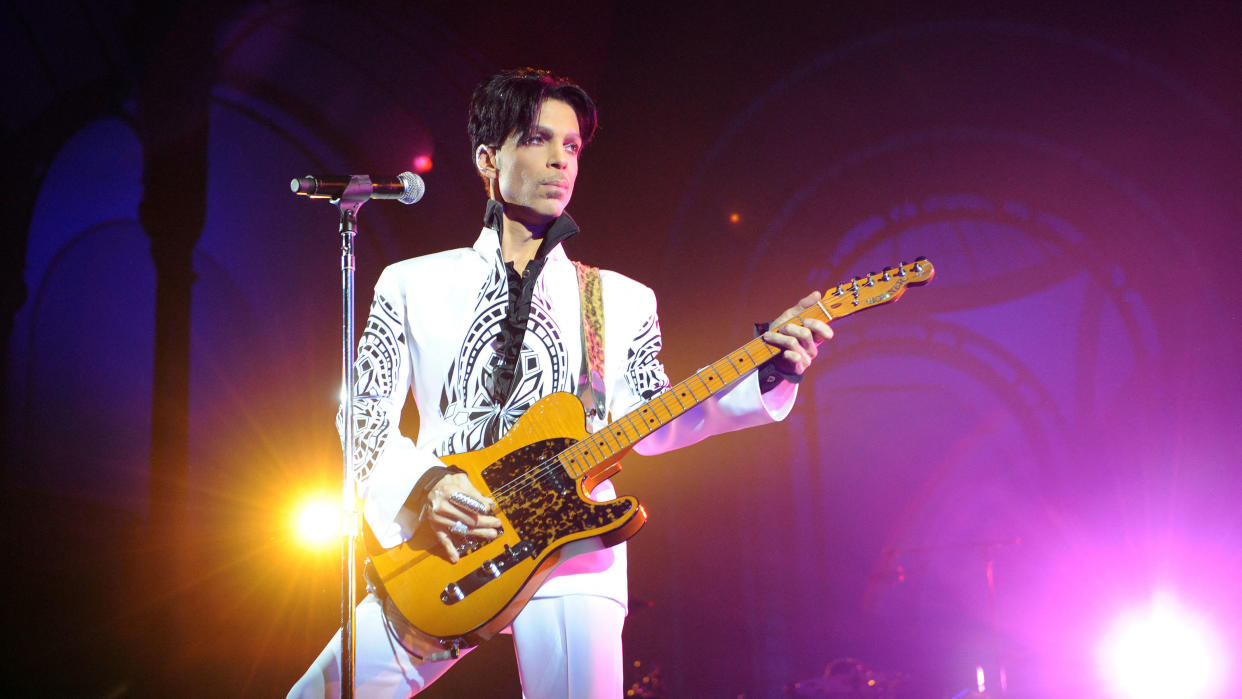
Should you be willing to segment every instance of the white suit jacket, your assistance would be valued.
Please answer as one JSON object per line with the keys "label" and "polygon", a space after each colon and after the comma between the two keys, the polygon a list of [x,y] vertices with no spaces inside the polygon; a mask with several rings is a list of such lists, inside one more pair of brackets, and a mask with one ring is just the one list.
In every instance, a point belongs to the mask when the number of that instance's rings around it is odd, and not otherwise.
{"label": "white suit jacket", "polygon": [[[396,546],[418,527],[417,514],[401,507],[427,468],[442,465],[436,455],[475,450],[494,442],[538,399],[556,391],[576,392],[582,361],[580,299],[575,268],[558,244],[549,252],[537,281],[513,390],[504,405],[494,405],[487,391],[503,315],[508,303],[508,281],[496,230],[484,228],[474,246],[410,259],[389,266],[380,274],[356,363],[355,460],[365,519],[382,546]],[[605,386],[609,419],[619,418],[670,385],[657,355],[661,346],[655,296],[649,288],[616,272],[600,271],[604,304]],[[785,382],[761,395],[755,371],[638,443],[635,451],[651,455],[691,444],[711,435],[783,419],[793,406],[797,386]],[[595,593],[627,605],[624,544],[605,549],[595,539],[569,545],[562,563],[535,596]],[[408,392],[413,394],[421,421],[416,443],[399,432],[398,422]],[[604,482],[592,494],[598,499],[614,498],[612,483]]]}

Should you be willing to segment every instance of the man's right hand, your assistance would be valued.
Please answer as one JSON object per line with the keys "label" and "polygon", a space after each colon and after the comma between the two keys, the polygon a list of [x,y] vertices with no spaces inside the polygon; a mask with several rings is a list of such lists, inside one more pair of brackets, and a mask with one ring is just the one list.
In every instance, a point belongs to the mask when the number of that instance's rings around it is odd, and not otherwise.
{"label": "man's right hand", "polygon": [[[459,559],[456,544],[466,536],[491,541],[499,535],[503,522],[490,514],[495,511],[495,503],[481,494],[470,481],[466,473],[454,472],[442,477],[428,493],[428,506],[423,523],[430,526],[444,549],[451,562],[456,563]],[[460,506],[450,499],[456,493],[461,493],[484,505],[488,514],[480,514]],[[451,531],[459,522],[465,524],[466,532],[459,534]]]}

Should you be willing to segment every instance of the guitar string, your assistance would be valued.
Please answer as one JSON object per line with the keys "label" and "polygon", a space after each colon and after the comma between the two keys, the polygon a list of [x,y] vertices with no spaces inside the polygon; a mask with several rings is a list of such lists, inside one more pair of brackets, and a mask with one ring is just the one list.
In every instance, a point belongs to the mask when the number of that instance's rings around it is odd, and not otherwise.
{"label": "guitar string", "polygon": [[[503,498],[507,500],[509,495],[520,491],[532,485],[534,481],[555,472],[557,466],[565,467],[563,463],[558,460],[563,455],[578,447],[586,440],[582,440],[563,450],[553,457],[541,462],[534,467],[502,485],[491,493],[498,499]],[[610,424],[609,427],[623,420],[631,414],[627,413],[627,415]]]}
{"label": "guitar string", "polygon": [[[511,494],[526,488],[533,484],[534,481],[554,471],[557,465],[565,466],[559,461],[559,457],[567,453],[585,442],[585,438],[584,440],[577,442],[572,446],[560,452],[556,456],[539,463],[533,468],[521,474],[517,477],[502,485],[491,493],[493,496],[499,498],[507,498]],[[675,415],[670,415],[674,411],[666,403],[665,407],[670,413],[668,420],[661,420],[662,423],[666,423],[681,414]],[[748,346],[755,341],[752,340],[737,351],[745,351],[749,354]],[[632,412],[608,425],[611,427],[632,414]],[[708,366],[719,375],[720,371],[714,368],[715,364],[721,363],[719,361]],[[699,404],[702,399],[696,399],[691,408]],[[689,408],[681,406],[682,413]],[[666,391],[661,395],[667,395],[672,388]],[[715,391],[708,395],[714,395]],[[729,362],[730,367],[733,362]]]}
{"label": "guitar string", "polygon": [[[509,496],[517,493],[531,486],[538,480],[549,474],[553,474],[558,466],[566,468],[560,457],[577,448],[588,440],[584,439],[561,451],[555,456],[541,462],[534,467],[502,485],[491,493],[498,502],[502,499],[508,500]],[[627,413],[627,415],[610,424],[610,427],[629,417],[632,413]],[[664,423],[677,417],[673,415],[667,420],[660,421]],[[665,406],[671,414],[673,410]],[[683,406],[682,411],[690,409]],[[571,476],[576,480],[578,476]],[[696,405],[702,401],[696,401]],[[614,449],[614,453],[620,449]]]}
{"label": "guitar string", "polygon": [[[559,465],[563,467],[557,458],[582,444],[585,440],[578,442],[549,459],[542,461],[533,468],[524,472],[515,478],[503,484],[491,493],[491,494],[498,504],[506,504],[510,501],[510,496],[519,493],[534,484],[545,476],[555,472],[555,468]],[[823,311],[825,315],[829,315],[817,303],[817,306],[805,310],[797,316],[797,319],[803,321],[817,309]],[[747,343],[727,356],[743,352],[748,355],[750,354],[749,346],[755,343],[755,339]],[[707,366],[712,369],[719,375],[719,370],[715,369],[715,365],[721,363],[718,361]],[[691,407],[697,406],[702,400],[696,399],[695,403]],[[674,419],[682,413],[672,416],[668,419],[670,420]],[[612,423],[613,425],[620,421],[624,417]],[[747,372],[748,373],[755,368],[757,368],[758,364]],[[662,420],[661,423],[667,423],[668,420]],[[716,394],[715,390],[708,397]],[[732,367],[732,362],[728,362],[729,366]],[[688,409],[690,408],[683,408],[683,412]],[[633,413],[627,413],[628,416]]]}
{"label": "guitar string", "polygon": [[[554,472],[557,465],[565,466],[558,459],[563,455],[578,447],[586,440],[582,440],[563,450],[553,457],[538,463],[535,467],[520,474],[515,478],[503,484],[492,492],[492,496],[499,501],[502,498],[507,500],[509,495],[520,491],[532,485],[537,480],[544,476]],[[626,418],[624,417],[611,424],[615,424]]]}
{"label": "guitar string", "polygon": [[[564,467],[563,463],[559,461],[559,457],[582,444],[586,439],[579,442],[557,454],[556,456],[541,462],[534,467],[502,485],[491,493],[500,505],[500,500],[509,501],[510,496],[514,495],[531,486],[540,479],[547,475],[553,473],[558,465]],[[756,341],[752,340],[730,355],[742,352],[748,355],[752,352],[748,347]],[[666,420],[660,420],[665,423],[677,417],[689,408],[682,406],[681,412],[676,415],[672,415]],[[721,362],[718,361],[709,366],[717,375],[721,374],[719,370],[714,367]],[[702,399],[695,399],[694,403],[690,406],[691,408],[701,403]],[[665,408],[671,413],[674,411],[666,403]],[[624,417],[611,424],[615,424],[626,418]],[[707,398],[714,394],[718,391],[712,391]],[[728,362],[729,366],[732,367],[732,362]],[[666,390],[664,396],[670,391]],[[754,368],[753,366],[747,373]],[[632,415],[632,412],[626,415]],[[751,359],[752,363],[755,361]]]}

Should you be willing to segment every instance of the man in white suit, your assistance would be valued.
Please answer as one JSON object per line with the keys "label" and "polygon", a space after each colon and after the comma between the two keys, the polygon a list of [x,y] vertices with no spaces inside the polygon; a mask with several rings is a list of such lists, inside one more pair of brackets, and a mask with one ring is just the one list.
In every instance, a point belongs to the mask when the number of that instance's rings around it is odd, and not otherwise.
{"label": "man in white suit", "polygon": [[[497,536],[502,521],[491,514],[494,503],[476,490],[464,474],[445,467],[436,456],[476,450],[496,442],[536,400],[560,390],[578,394],[586,365],[578,276],[560,244],[579,230],[565,210],[572,196],[582,152],[596,129],[596,109],[590,97],[577,85],[542,71],[527,69],[496,74],[479,85],[472,98],[469,128],[476,165],[488,195],[484,227],[474,245],[400,262],[385,269],[378,283],[356,365],[356,462],[367,524],[384,547],[397,545],[423,526],[433,532],[451,561],[459,560],[455,543],[466,536],[489,541]],[[627,607],[625,544],[608,547],[592,539],[574,544],[511,625],[525,697],[620,697],[622,693],[621,632]],[[825,323],[783,324],[819,300],[814,292],[772,322],[762,338],[783,351],[764,366],[637,443],[638,453],[653,454],[694,443],[710,435],[783,419],[792,407],[798,381],[832,331]],[[592,421],[594,428],[623,415],[670,386],[657,356],[661,345],[654,293],[639,283],[607,270],[600,272],[604,318],[604,375],[597,380],[603,402]],[[378,588],[359,605],[356,616],[356,692],[363,697],[407,697],[427,686],[456,662],[452,659],[431,660],[409,641],[404,621]],[[339,696],[339,635],[327,647],[290,693],[291,697]],[[400,434],[397,427],[407,391],[413,393],[421,419],[417,443]],[[607,480],[591,494],[601,501],[615,496]]]}

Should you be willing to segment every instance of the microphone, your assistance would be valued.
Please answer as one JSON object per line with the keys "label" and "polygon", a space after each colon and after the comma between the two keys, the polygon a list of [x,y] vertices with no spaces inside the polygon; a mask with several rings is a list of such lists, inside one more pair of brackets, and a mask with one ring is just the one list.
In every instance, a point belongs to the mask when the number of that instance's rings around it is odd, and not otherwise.
{"label": "microphone", "polygon": [[367,175],[347,176],[343,175],[307,176],[292,179],[290,187],[293,193],[314,198],[340,199],[348,193],[351,200],[362,199],[395,199],[404,204],[413,204],[421,199],[425,191],[424,181],[417,175],[408,171],[400,174],[393,178],[372,178]]}

